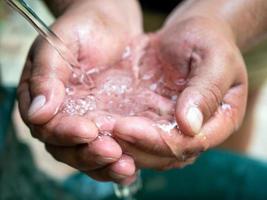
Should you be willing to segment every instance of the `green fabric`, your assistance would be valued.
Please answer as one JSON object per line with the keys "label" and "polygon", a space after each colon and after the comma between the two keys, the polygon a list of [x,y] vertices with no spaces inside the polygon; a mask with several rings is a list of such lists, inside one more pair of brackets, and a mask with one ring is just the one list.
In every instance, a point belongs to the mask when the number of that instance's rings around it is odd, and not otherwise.
{"label": "green fabric", "polygon": [[236,200],[262,200],[267,199],[267,192],[266,188],[267,178],[267,164],[228,152],[211,150],[202,155],[196,163],[181,170],[173,170],[163,173],[148,171],[144,173],[145,191],[140,195],[140,199],[143,199],[148,196],[153,199],[179,199],[187,200],[196,199]]}
{"label": "green fabric", "polygon": [[6,136],[7,130],[11,120],[11,115],[13,108],[16,92],[15,88],[9,87],[1,87],[0,85],[0,152],[4,147]]}
{"label": "green fabric", "polygon": [[[267,164],[259,161],[225,151],[212,150],[205,153],[199,158],[195,164],[182,169],[171,170],[166,172],[156,172],[148,170],[143,170],[142,175],[144,186],[143,190],[137,195],[137,199],[151,199],[155,200],[168,199],[176,199],[189,200],[193,199],[240,200],[263,200],[267,199],[267,192],[266,188],[267,178]],[[10,118],[12,108],[15,97],[15,89],[0,88],[0,115],[1,119],[0,128],[0,132],[2,148],[0,151],[0,200],[56,200],[60,199],[65,200],[92,200],[115,199],[113,192],[111,183],[100,183],[95,181],[80,173],[68,178],[63,184],[55,181],[39,170],[33,161],[31,153],[27,146],[17,140]]]}
{"label": "green fabric", "polygon": [[14,135],[11,128],[7,139],[8,144],[5,149],[0,155],[0,200],[57,200],[61,199],[66,200],[74,200],[75,198],[71,195],[62,189],[59,184],[54,181],[43,173],[38,170],[35,164],[32,159],[31,153],[25,144],[19,143]]}
{"label": "green fabric", "polygon": [[38,170],[32,159],[32,155],[27,146],[19,142],[16,137],[11,121],[11,115],[15,98],[15,88],[8,88],[0,87],[0,157],[0,200],[56,200],[60,199],[67,200],[74,200],[73,196],[62,189],[60,185]]}
{"label": "green fabric", "polygon": [[[229,152],[216,150],[212,150],[205,153],[199,158],[195,164],[182,169],[171,170],[166,172],[157,172],[149,170],[143,170],[142,175],[144,186],[143,190],[135,198],[140,200],[144,199],[163,200],[161,199],[202,200],[212,199],[221,200],[267,200],[267,194],[266,186],[267,180],[267,163],[262,162]],[[81,174],[78,174],[69,178],[65,183],[66,188],[80,195],[79,200],[87,200],[97,188],[100,189],[102,188],[95,186],[99,183],[87,179],[85,175]],[[104,198],[107,199],[116,199],[114,195]],[[78,184],[84,187],[73,187],[71,186]],[[83,189],[87,187],[87,191]],[[109,186],[106,183],[106,188]],[[94,200],[96,198],[89,198]]]}

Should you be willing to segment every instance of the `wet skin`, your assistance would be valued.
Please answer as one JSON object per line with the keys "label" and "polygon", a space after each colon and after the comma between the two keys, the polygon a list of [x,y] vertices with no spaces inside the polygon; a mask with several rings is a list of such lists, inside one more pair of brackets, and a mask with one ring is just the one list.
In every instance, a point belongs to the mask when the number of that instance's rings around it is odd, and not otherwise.
{"label": "wet skin", "polygon": [[[146,58],[148,63],[142,70],[149,71],[150,67],[156,66],[160,62],[161,75],[164,75],[164,80],[161,84],[164,90],[154,91],[148,90],[149,94],[142,95],[142,100],[150,106],[149,112],[143,113],[136,117],[116,113],[116,117],[106,123],[105,119],[100,117],[102,113],[91,113],[87,115],[68,115],[61,110],[67,97],[65,90],[70,84],[71,72],[59,55],[47,44],[39,38],[34,44],[31,50],[23,73],[18,91],[19,103],[21,114],[24,120],[31,129],[32,135],[45,143],[48,151],[58,160],[78,169],[98,180],[128,183],[134,180],[136,170],[140,168],[150,168],[163,170],[175,167],[180,167],[192,162],[203,150],[217,145],[226,139],[240,124],[245,111],[247,88],[246,71],[240,52],[228,32],[227,28],[224,23],[219,23],[213,19],[196,17],[180,21],[174,24],[166,25],[158,32],[154,34],[151,44],[155,44],[151,53],[148,49]],[[89,69],[93,66],[110,66],[119,61],[126,46],[137,38],[144,34],[139,25],[134,24],[131,29],[120,21],[118,16],[107,19],[101,15],[80,14],[83,9],[83,5],[77,5],[65,13],[53,26],[54,31],[62,38],[78,57],[82,67]],[[113,77],[112,70],[103,70],[95,78],[98,85],[103,86],[105,77]],[[190,107],[197,114],[199,123],[192,126],[188,120],[188,112],[192,116]],[[172,123],[166,125],[165,121],[159,121],[156,117],[171,116],[167,121],[173,120],[177,122],[179,129]],[[113,137],[103,134],[99,137],[99,124],[112,133]],[[142,84],[141,91],[151,87],[151,82],[145,80]],[[39,106],[37,110],[30,106],[37,98]],[[124,69],[118,68],[115,74],[124,74]],[[78,86],[75,90],[82,93],[83,89]],[[100,111],[107,111],[105,103]],[[132,54],[138,56],[142,49]],[[142,46],[139,39],[136,46]],[[135,70],[130,74],[136,77]],[[125,66],[135,67],[133,63]],[[142,71],[138,74],[144,75]]]}

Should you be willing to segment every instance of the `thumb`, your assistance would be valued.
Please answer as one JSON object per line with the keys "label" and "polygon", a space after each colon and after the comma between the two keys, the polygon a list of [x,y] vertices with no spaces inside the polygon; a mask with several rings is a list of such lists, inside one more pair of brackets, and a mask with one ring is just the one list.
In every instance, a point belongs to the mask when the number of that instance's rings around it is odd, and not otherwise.
{"label": "thumb", "polygon": [[192,54],[191,61],[191,71],[190,71],[188,83],[185,89],[183,90],[178,99],[176,109],[176,118],[180,128],[183,133],[187,135],[192,136],[199,133],[204,123],[212,116],[219,106],[223,101],[225,95],[231,86],[238,84],[242,80],[237,80],[237,72],[240,67],[235,67],[238,65],[237,62],[228,63],[228,58],[224,57],[222,53],[218,54],[211,53],[208,57],[204,58],[200,58],[198,55]]}
{"label": "thumb", "polygon": [[65,88],[64,84],[68,81],[68,77],[70,76],[71,70],[67,67],[65,62],[60,56],[49,44],[42,40],[43,41],[37,41],[34,45],[31,52],[30,57],[31,62],[30,67],[31,72],[27,80],[28,84],[29,93],[30,99],[30,104],[28,110],[28,119],[30,123],[37,124],[42,124],[47,122],[56,114],[62,103],[64,99],[65,93]]}
{"label": "thumb", "polygon": [[34,124],[43,124],[48,122],[57,112],[64,99],[64,86],[61,81],[60,81],[56,79],[51,79],[42,77],[35,79],[31,81],[30,91],[31,97],[31,103],[28,110],[28,117],[30,122]]}

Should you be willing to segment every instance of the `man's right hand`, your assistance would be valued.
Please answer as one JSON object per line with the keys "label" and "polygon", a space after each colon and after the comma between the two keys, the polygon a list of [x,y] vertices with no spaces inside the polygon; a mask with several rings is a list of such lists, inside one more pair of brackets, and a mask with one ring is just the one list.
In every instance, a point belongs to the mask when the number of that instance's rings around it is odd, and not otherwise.
{"label": "man's right hand", "polygon": [[[134,161],[130,157],[123,155],[121,148],[113,138],[109,137],[103,137],[98,140],[98,130],[94,123],[88,118],[76,116],[67,116],[58,111],[63,101],[65,94],[65,87],[69,79],[71,72],[64,60],[58,54],[46,41],[39,37],[34,43],[27,59],[18,89],[19,108],[23,119],[30,128],[33,136],[44,142],[47,149],[56,159],[84,172],[95,179],[103,181],[113,181],[126,183],[134,179],[135,175]],[[62,39],[73,53],[78,59],[81,65],[86,66],[95,66],[108,64],[119,57],[125,45],[134,37],[142,33],[140,13],[135,1],[131,0],[120,2],[116,0],[101,2],[97,0],[85,1],[74,1],[55,23],[52,27],[53,31]]]}

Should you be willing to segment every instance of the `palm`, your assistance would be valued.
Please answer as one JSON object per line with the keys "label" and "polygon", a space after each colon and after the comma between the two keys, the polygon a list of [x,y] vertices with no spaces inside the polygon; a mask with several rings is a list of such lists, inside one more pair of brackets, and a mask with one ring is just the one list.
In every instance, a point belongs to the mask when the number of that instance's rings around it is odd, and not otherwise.
{"label": "palm", "polygon": [[[70,79],[66,93],[65,99],[61,109],[63,114],[71,115],[74,117],[78,115],[88,118],[94,122],[102,135],[112,135],[117,126],[116,123],[122,120],[128,120],[128,117],[136,116],[140,123],[135,126],[142,126],[148,120],[151,125],[159,128],[158,135],[162,132],[178,131],[174,117],[175,103],[179,93],[186,84],[186,77],[172,67],[166,60],[159,49],[154,35],[148,36],[143,35],[132,41],[114,63],[102,66],[83,66],[84,82],[79,85],[77,81]],[[174,149],[168,140],[172,138],[162,137],[161,144],[166,143],[169,148]],[[171,150],[171,155],[178,157],[176,150]],[[124,141],[118,137],[118,139],[122,144]]]}
{"label": "palm", "polygon": [[[173,76],[173,70],[170,69],[159,60],[153,37],[140,36],[130,44],[125,49],[121,56],[115,62],[100,66],[86,65],[81,66],[82,79],[75,74],[71,75],[66,92],[65,101],[62,108],[63,112],[72,115],[85,115],[95,120],[95,118],[103,118],[102,115],[109,116],[109,122],[112,118],[119,118],[129,116],[148,116],[154,120],[161,120],[165,117],[172,118],[174,108],[174,104],[177,97],[177,93],[184,83],[183,79],[170,80]],[[109,124],[104,126],[112,127]]]}

